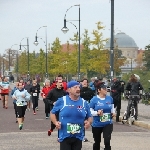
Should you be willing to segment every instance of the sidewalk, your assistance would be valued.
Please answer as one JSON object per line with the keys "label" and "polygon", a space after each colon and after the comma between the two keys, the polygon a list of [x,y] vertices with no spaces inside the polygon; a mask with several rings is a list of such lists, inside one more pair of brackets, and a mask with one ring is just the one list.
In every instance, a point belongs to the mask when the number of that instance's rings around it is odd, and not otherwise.
{"label": "sidewalk", "polygon": [[[150,106],[148,106],[144,104],[141,103],[141,101],[138,105],[138,121],[136,121],[135,120],[134,125],[141,127],[145,127],[144,128],[150,129]],[[127,108],[128,102],[129,101],[122,100],[121,103],[121,115],[120,119],[122,119],[123,114]]]}

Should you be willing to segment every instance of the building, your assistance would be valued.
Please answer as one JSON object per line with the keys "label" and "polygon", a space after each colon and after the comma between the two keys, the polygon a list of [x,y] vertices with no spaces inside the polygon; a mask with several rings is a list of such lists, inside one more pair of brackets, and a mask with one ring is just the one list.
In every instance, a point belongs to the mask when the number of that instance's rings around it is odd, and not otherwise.
{"label": "building", "polygon": [[[114,48],[117,47],[118,47],[118,49],[122,51],[122,56],[126,57],[127,59],[124,65],[120,67],[123,74],[124,73],[128,73],[132,71],[132,70],[136,68],[137,64],[135,60],[136,60],[137,56],[139,53],[139,49],[136,43],[133,38],[123,32],[119,32],[121,33],[117,33],[114,37]],[[106,49],[110,49],[110,41],[108,41],[105,46]]]}

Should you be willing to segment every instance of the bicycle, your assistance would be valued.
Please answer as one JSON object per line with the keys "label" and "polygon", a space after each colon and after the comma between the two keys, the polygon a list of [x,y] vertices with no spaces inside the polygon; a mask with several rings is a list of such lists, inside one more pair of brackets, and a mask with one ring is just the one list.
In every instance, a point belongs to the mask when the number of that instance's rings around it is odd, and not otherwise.
{"label": "bicycle", "polygon": [[127,121],[127,112],[126,110],[123,116],[122,123],[124,124],[128,122],[130,124],[128,125],[133,125],[133,124],[135,120],[135,116],[136,112],[135,107],[135,102],[138,101],[139,101],[140,97],[139,95],[129,95],[129,100],[131,100],[131,105],[130,103],[131,107],[130,105],[129,117]]}
{"label": "bicycle", "polygon": [[145,94],[144,92],[143,99],[143,103],[146,105],[150,105],[150,92],[146,92]]}

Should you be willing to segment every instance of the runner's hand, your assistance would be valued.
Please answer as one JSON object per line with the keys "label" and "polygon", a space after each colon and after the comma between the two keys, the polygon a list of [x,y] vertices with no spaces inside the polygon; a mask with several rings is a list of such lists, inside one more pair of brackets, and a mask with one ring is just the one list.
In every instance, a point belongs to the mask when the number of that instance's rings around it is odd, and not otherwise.
{"label": "runner's hand", "polygon": [[112,118],[117,116],[116,115],[115,113],[112,113]]}
{"label": "runner's hand", "polygon": [[56,102],[54,102],[53,104],[54,106]]}
{"label": "runner's hand", "polygon": [[61,122],[57,121],[55,124],[56,128],[59,129],[61,128]]}
{"label": "runner's hand", "polygon": [[102,116],[103,116],[103,110],[102,109],[97,111],[97,115]]}
{"label": "runner's hand", "polygon": [[90,127],[90,122],[86,120],[84,122],[84,128],[87,129]]}
{"label": "runner's hand", "polygon": [[22,97],[24,98],[25,96],[23,93]]}

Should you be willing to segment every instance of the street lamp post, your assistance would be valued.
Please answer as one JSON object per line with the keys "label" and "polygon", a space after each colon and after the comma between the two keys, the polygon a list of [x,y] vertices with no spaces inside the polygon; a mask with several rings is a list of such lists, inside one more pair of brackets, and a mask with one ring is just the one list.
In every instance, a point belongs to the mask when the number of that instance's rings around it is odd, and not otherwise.
{"label": "street lamp post", "polygon": [[[44,27],[45,29],[45,41],[42,41],[45,43],[46,51],[46,71],[45,75],[47,79],[48,77],[48,71],[47,58],[47,26],[43,26],[39,28],[36,33],[35,40],[34,44],[37,46],[39,44],[37,40],[37,38],[39,38],[37,35],[37,34],[39,30],[40,29]],[[42,39],[42,38],[41,37],[41,39]]]}
{"label": "street lamp post", "polygon": [[[68,22],[68,21],[79,21],[79,45],[78,45],[78,80],[80,80],[80,4],[79,5],[74,5],[70,7],[69,9],[67,9],[66,13],[64,18],[64,27],[62,28],[62,30],[64,33],[67,33],[67,32],[69,29],[66,27],[66,22]],[[71,9],[72,7],[77,6],[79,7],[79,20],[68,20],[66,21],[66,14],[67,14],[68,10]],[[75,26],[75,27],[77,27]],[[70,22],[71,23],[71,22]],[[73,24],[74,25],[74,24]],[[77,29],[77,28],[76,28]],[[78,32],[77,33],[78,33]]]}
{"label": "street lamp post", "polygon": [[110,48],[110,72],[111,82],[114,76],[114,0],[111,0],[111,33]]}
{"label": "street lamp post", "polygon": [[4,75],[4,62],[5,56],[3,54],[3,77]]}
{"label": "street lamp post", "polygon": [[22,50],[21,47],[23,46],[25,49],[25,46],[27,47],[26,51],[27,49],[28,62],[28,66],[27,64],[28,70],[27,75],[28,79],[30,74],[29,73],[29,41],[28,37],[24,37],[27,39],[27,45],[26,45],[22,45],[21,43],[24,38],[20,41],[20,45],[19,50],[21,51]]}

